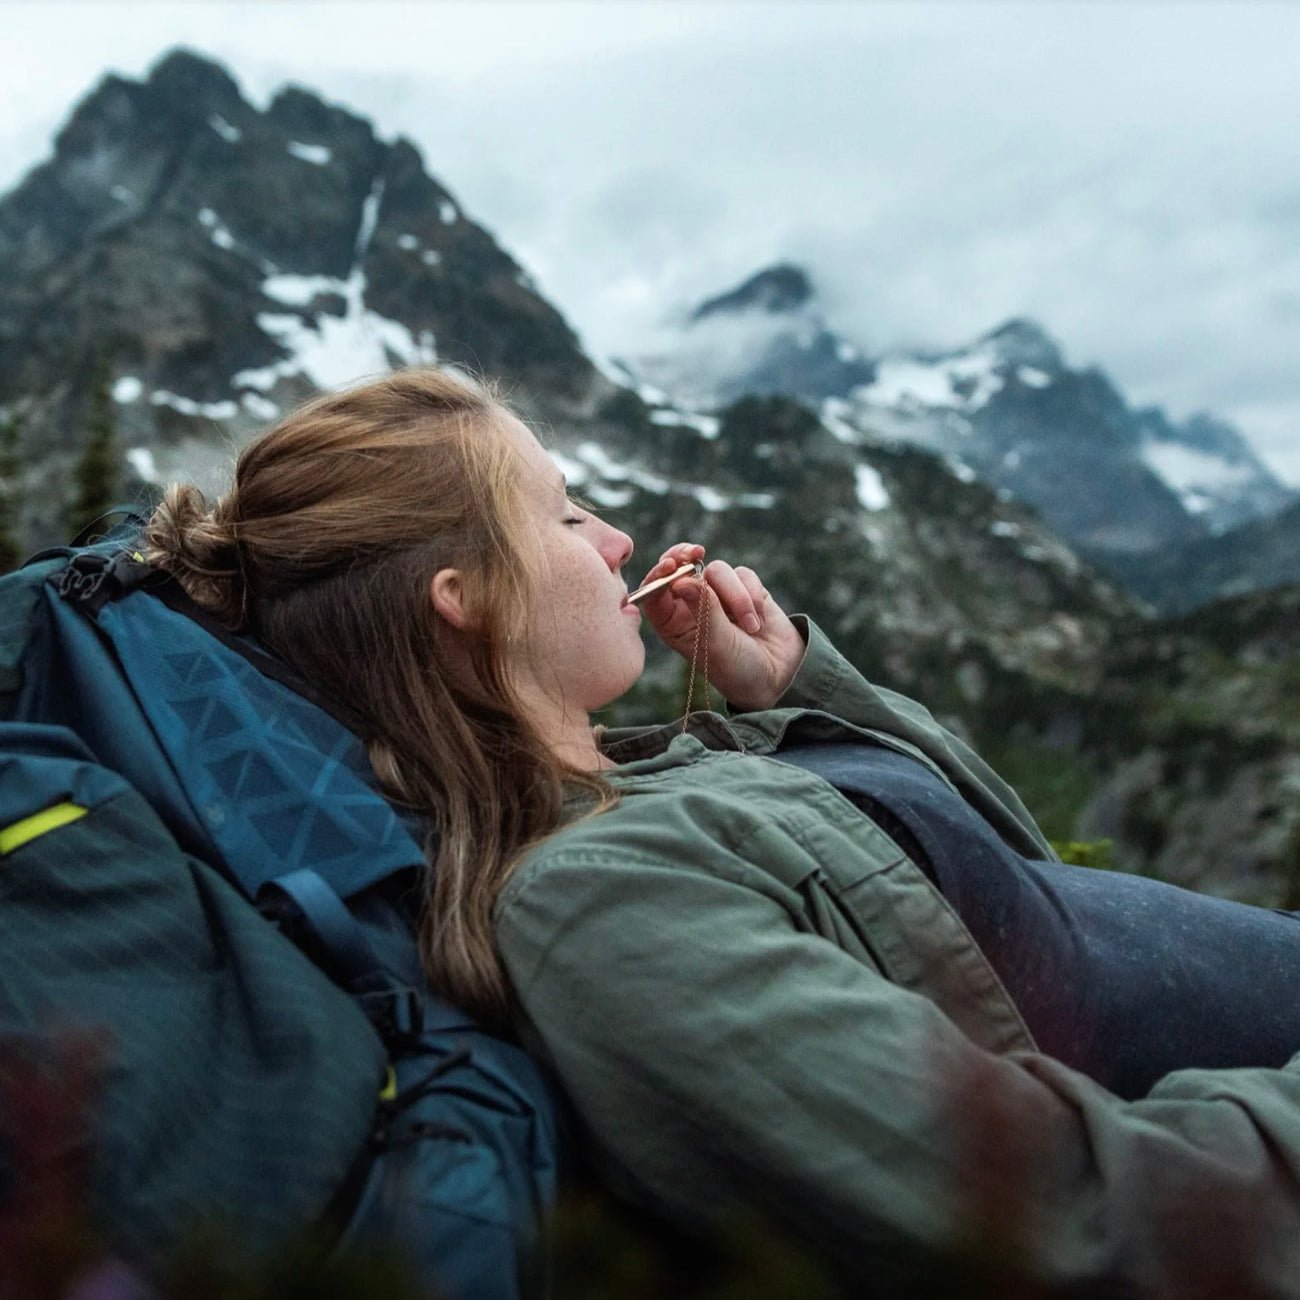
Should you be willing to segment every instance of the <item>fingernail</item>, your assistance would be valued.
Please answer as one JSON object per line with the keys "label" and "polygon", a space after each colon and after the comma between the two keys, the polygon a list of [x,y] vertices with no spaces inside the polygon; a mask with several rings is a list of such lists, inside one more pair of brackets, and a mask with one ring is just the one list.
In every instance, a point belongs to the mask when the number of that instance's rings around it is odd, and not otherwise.
{"label": "fingernail", "polygon": [[750,613],[743,618],[742,624],[746,631],[752,634],[758,632],[761,628],[761,624],[760,620],[756,614]]}

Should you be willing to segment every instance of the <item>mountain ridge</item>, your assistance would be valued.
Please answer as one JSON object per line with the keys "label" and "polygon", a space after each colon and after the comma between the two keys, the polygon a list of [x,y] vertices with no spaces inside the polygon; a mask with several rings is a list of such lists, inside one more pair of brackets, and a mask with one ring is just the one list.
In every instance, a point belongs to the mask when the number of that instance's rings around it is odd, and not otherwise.
{"label": "mountain ridge", "polygon": [[[1278,481],[1231,423],[1204,411],[1177,423],[1159,406],[1132,407],[1101,367],[1070,368],[1059,343],[1038,322],[1023,316],[1010,318],[962,348],[888,353],[870,358],[826,323],[810,275],[787,261],[761,270],[731,290],[707,299],[689,315],[675,342],[660,352],[625,362],[630,372],[703,412],[748,393],[784,394],[813,404],[865,441],[915,443],[964,465],[986,482],[1036,506],[1059,532],[1097,563],[1126,579],[1140,569],[1142,556],[1158,554],[1275,513],[1300,497]],[[1174,596],[1145,583],[1142,593],[1160,603]]]}
{"label": "mountain ridge", "polygon": [[[741,393],[707,411],[596,363],[506,250],[466,212],[408,141],[380,141],[367,121],[300,88],[286,89],[261,111],[246,102],[228,73],[185,51],[160,60],[143,83],[109,77],[74,110],[53,155],[0,200],[0,414],[21,418],[23,469],[13,484],[29,545],[61,540],[66,487],[97,372],[104,369],[133,491],[175,475],[219,486],[232,449],[292,405],[346,379],[434,360],[499,375],[514,406],[545,437],[577,488],[647,548],[686,538],[754,564],[782,604],[812,614],[852,662],[881,682],[918,697],[1012,777],[1052,833],[1066,838],[1082,827],[1113,835],[1126,861],[1192,879],[1215,869],[1187,840],[1206,817],[1239,828],[1236,888],[1260,899],[1288,896],[1289,772],[1276,755],[1291,733],[1286,667],[1257,661],[1270,626],[1289,627],[1284,594],[1252,605],[1250,637],[1214,647],[1192,626],[1155,621],[1023,497],[981,481],[964,454],[859,427],[833,400]],[[783,365],[824,387],[892,385],[921,399],[931,386],[952,398],[953,420],[986,397],[1033,402],[1057,344],[1031,320],[1008,320],[963,352],[909,357],[907,373],[868,358],[829,328],[795,274],[762,281],[737,309],[749,328],[785,330]],[[606,721],[659,720],[680,710],[684,685],[676,658],[650,646],[645,681]],[[1075,389],[1119,422],[1128,408],[1101,373],[1078,372]],[[733,310],[717,307],[694,328],[725,337]],[[1189,666],[1178,680],[1138,669],[1168,661]],[[1205,775],[1217,753],[1232,781]],[[1202,767],[1178,762],[1182,752],[1204,755]]]}

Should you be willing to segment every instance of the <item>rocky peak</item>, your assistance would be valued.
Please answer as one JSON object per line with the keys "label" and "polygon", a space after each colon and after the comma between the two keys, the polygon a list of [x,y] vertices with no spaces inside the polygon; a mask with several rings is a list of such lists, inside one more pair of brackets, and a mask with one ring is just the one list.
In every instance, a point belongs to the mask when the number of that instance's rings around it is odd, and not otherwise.
{"label": "rocky peak", "polygon": [[1245,463],[1254,461],[1253,454],[1237,429],[1228,421],[1209,412],[1201,411],[1191,415],[1181,426],[1181,441],[1189,447],[1211,455],[1217,455],[1229,463]]}
{"label": "rocky peak", "polygon": [[808,306],[815,293],[806,270],[792,263],[780,263],[760,271],[735,288],[705,301],[697,307],[690,317],[692,323],[714,316],[759,312],[774,315],[794,313]]}
{"label": "rocky peak", "polygon": [[992,346],[1000,363],[1010,367],[1027,366],[1050,373],[1058,373],[1064,369],[1064,361],[1060,348],[1041,326],[1028,318],[1018,317],[1009,320],[980,338],[979,343]]}
{"label": "rocky peak", "polygon": [[602,385],[563,317],[537,293],[516,261],[428,173],[410,142],[383,142],[368,121],[297,86],[282,90],[264,112],[251,105],[221,66],[184,50],[166,55],[143,81],[108,76],[76,107],[49,158],[0,199],[0,408],[25,410],[24,440],[49,455],[45,487],[25,502],[24,534],[35,546],[54,539],[60,482],[91,403],[90,375],[107,369],[121,445],[144,480],[224,459],[223,451],[314,392],[398,366],[439,360],[502,377],[525,408],[551,416],[590,401]]}
{"label": "rocky peak", "polygon": [[230,74],[219,64],[198,54],[182,48],[177,48],[164,55],[151,69],[146,84],[154,94],[189,112],[213,111],[243,105],[243,100],[238,85]]}

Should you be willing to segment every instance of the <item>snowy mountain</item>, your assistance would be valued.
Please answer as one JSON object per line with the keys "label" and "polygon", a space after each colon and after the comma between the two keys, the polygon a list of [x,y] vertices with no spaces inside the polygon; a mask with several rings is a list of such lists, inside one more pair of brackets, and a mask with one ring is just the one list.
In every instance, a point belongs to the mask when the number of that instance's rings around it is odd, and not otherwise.
{"label": "snowy mountain", "polygon": [[285,89],[263,113],[251,107],[224,69],[191,53],[177,51],[162,60],[143,83],[110,75],[79,105],[56,139],[53,156],[0,202],[0,402],[22,402],[27,444],[39,450],[55,474],[28,486],[28,529],[47,541],[58,517],[57,481],[89,402],[88,382],[100,360],[111,369],[119,435],[138,477],[148,480],[181,471],[198,474],[277,413],[323,388],[402,364],[442,359],[543,391],[557,408],[576,406],[607,390],[560,314],[534,291],[523,269],[427,174],[413,145],[379,141],[369,123],[298,88]]}
{"label": "snowy mountain", "polygon": [[[1160,624],[1087,562],[1069,533],[1140,556],[1148,535],[1210,538],[1210,522],[1264,490],[1232,430],[1207,420],[1174,427],[1155,411],[1133,412],[1098,371],[1071,372],[1051,339],[1030,322],[1013,322],[956,353],[865,358],[822,320],[809,278],[796,267],[775,267],[695,310],[676,357],[623,369],[593,365],[559,312],[405,141],[383,142],[367,121],[302,89],[287,89],[259,112],[218,64],[183,51],[165,56],[143,82],[109,76],[73,112],[50,157],[0,201],[0,419],[18,418],[22,466],[0,470],[0,498],[21,504],[20,541],[30,549],[67,539],[61,519],[90,413],[101,397],[114,414],[125,496],[172,475],[221,483],[215,471],[254,430],[320,389],[404,364],[445,360],[501,379],[512,405],[543,432],[576,487],[637,539],[642,557],[684,538],[755,566],[784,605],[811,613],[852,660],[882,683],[918,696],[1011,776],[1054,836],[1083,827],[1114,835],[1130,863],[1192,878],[1225,860],[1194,849],[1197,818],[1233,826],[1233,871],[1264,899],[1286,897],[1287,835],[1300,833],[1293,772],[1277,757],[1300,732],[1283,647],[1294,643],[1294,605],[1270,596],[1205,614],[1235,630],[1223,648],[1188,623]],[[673,716],[684,702],[679,661],[651,647],[645,683],[607,722]],[[1142,525],[1117,519],[1109,497],[1125,496]]]}
{"label": "snowy mountain", "polygon": [[786,263],[764,269],[730,292],[703,302],[689,314],[678,337],[663,355],[639,357],[618,363],[638,379],[671,393],[675,400],[700,409],[713,409],[748,395],[782,394],[813,402],[848,392],[871,379],[874,370],[854,345],[830,331],[820,315],[811,282],[803,269]]}
{"label": "snowy mountain", "polygon": [[660,353],[624,363],[630,372],[703,411],[747,392],[782,393],[816,405],[830,424],[865,443],[910,442],[943,456],[955,467],[1036,507],[1065,538],[1099,561],[1144,554],[1223,532],[1245,521],[1273,513],[1294,499],[1229,423],[1202,413],[1178,425],[1158,408],[1132,409],[1101,369],[1071,369],[1054,339],[1030,319],[1014,319],[962,348],[950,352],[886,354],[870,360],[824,322],[809,277],[799,268],[786,264],[761,271],[736,289],[706,301],[687,318],[674,341]]}

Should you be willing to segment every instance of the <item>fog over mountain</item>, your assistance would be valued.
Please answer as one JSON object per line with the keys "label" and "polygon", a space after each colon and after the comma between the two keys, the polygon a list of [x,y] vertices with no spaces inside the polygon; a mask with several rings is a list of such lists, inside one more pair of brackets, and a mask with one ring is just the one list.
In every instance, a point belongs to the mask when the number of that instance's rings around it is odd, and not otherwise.
{"label": "fog over mountain", "polygon": [[387,3],[302,5],[147,3],[114,6],[29,0],[5,5],[6,39],[0,53],[0,188],[8,188],[47,153],[68,104],[108,68],[139,77],[167,47],[183,41],[223,58],[262,107],[287,80],[318,87],[368,116],[385,139],[406,135],[454,185],[459,199],[498,235],[595,356],[654,352],[658,327],[683,317],[708,293],[783,259],[805,266],[819,286],[827,321],[870,354],[958,350],[1000,322],[1025,316],[1047,327],[1075,368],[1101,365],[1133,406],[1161,405],[1176,423],[1203,409],[1230,421],[1278,474],[1300,485],[1300,203],[1295,178],[1294,50],[1300,47],[1300,8],[1287,4],[1028,4],[690,3]]}
{"label": "fog over mountain", "polygon": [[[1276,529],[1273,554],[1242,562],[1250,547],[1213,541],[1241,524],[1269,518],[1300,498],[1277,479],[1232,424],[1205,411],[1177,423],[1160,406],[1132,407],[1101,367],[1074,368],[1043,325],[1023,317],[1012,319],[952,351],[913,351],[868,357],[855,341],[829,328],[814,283],[802,267],[782,262],[699,304],[674,336],[663,336],[661,352],[624,361],[627,374],[664,390],[682,402],[708,411],[750,393],[786,395],[810,404],[847,440],[871,444],[908,443],[942,454],[957,474],[977,478],[1038,509],[1057,532],[1103,567],[1112,566],[1161,605],[1187,607],[1187,567],[1169,563],[1193,541],[1212,543],[1197,554],[1225,557],[1205,565],[1226,592],[1300,579],[1300,547],[1289,557]],[[1171,575],[1164,581],[1142,581],[1143,557],[1165,556],[1151,569]],[[1213,581],[1191,585],[1202,600],[1217,590]]]}

